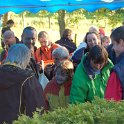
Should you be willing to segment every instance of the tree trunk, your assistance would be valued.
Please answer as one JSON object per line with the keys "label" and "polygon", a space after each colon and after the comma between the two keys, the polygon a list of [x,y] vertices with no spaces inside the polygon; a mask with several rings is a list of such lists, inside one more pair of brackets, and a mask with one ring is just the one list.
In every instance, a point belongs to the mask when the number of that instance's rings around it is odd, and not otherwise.
{"label": "tree trunk", "polygon": [[6,13],[5,15],[4,13],[3,20],[2,26],[5,26],[7,21],[8,21],[9,17],[9,13]]}
{"label": "tree trunk", "polygon": [[58,22],[59,26],[60,36],[62,36],[63,32],[65,29],[65,12],[67,11],[63,10],[59,10],[58,13]]}
{"label": "tree trunk", "polygon": [[49,25],[49,30],[51,27],[51,21],[50,17],[48,17]]}
{"label": "tree trunk", "polygon": [[23,28],[27,27],[26,26],[26,22],[25,18],[26,12],[24,12],[20,15],[22,15],[22,20]]}

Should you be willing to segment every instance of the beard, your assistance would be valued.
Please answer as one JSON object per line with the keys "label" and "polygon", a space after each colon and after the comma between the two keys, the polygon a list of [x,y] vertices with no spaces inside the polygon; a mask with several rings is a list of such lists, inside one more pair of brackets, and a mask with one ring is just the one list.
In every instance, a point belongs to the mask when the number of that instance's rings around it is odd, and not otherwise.
{"label": "beard", "polygon": [[67,81],[67,78],[64,78],[64,77],[60,79],[58,76],[55,76],[55,77],[57,84],[61,85]]}

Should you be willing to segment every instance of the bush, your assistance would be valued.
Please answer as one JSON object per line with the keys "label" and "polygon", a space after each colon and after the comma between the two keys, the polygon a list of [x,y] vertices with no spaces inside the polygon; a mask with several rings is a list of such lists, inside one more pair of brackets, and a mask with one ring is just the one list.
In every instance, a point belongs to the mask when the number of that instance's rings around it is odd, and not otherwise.
{"label": "bush", "polygon": [[67,108],[61,108],[54,110],[56,111],[46,113],[41,116],[39,113],[40,112],[35,112],[32,119],[24,115],[20,116],[17,121],[12,122],[15,124],[124,124],[124,101],[120,102],[108,101],[102,99],[96,98],[95,99],[92,103],[88,103],[90,102],[85,103],[76,105],[69,105],[69,107]]}

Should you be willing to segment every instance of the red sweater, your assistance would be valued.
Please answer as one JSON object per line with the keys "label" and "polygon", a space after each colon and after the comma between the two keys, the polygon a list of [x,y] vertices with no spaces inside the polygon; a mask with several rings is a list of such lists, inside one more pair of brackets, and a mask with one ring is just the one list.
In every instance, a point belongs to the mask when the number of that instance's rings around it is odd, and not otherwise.
{"label": "red sweater", "polygon": [[57,84],[56,80],[55,79],[54,77],[47,85],[44,91],[45,99],[47,107],[47,109],[52,110],[59,107],[64,107],[68,105],[69,103],[70,90],[71,84],[71,80],[68,81],[61,85]]}

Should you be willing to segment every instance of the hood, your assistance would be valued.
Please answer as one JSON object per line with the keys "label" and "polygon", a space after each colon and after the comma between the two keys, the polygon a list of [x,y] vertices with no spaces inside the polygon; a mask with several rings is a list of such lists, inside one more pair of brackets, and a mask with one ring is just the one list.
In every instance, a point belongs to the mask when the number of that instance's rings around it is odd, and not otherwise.
{"label": "hood", "polygon": [[81,63],[83,68],[87,74],[90,79],[93,79],[95,76],[96,71],[91,67],[90,62],[90,61],[87,56],[89,54],[87,53],[83,55],[85,56],[82,57]]}
{"label": "hood", "polygon": [[1,77],[0,82],[0,89],[5,89],[17,84],[22,83],[23,83],[26,78],[30,76],[28,75],[31,75],[31,73],[18,67],[11,65],[3,65],[1,66],[0,67],[0,79]]}

